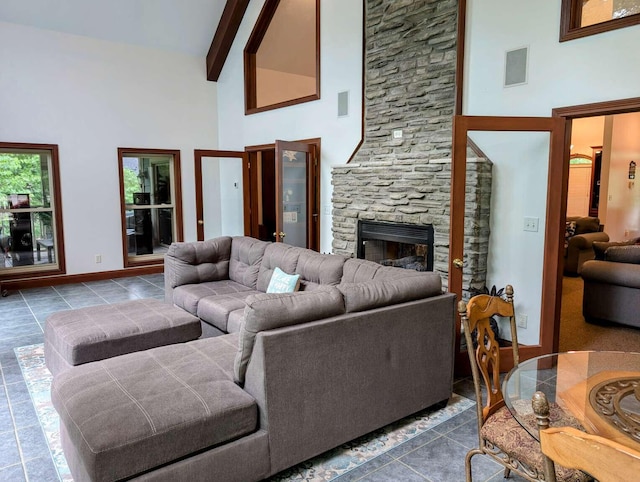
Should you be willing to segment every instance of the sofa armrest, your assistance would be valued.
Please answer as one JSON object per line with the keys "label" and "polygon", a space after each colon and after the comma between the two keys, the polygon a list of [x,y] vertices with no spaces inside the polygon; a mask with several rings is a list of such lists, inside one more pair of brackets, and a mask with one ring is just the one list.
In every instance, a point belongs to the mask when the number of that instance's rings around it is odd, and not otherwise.
{"label": "sofa armrest", "polygon": [[640,289],[640,264],[623,263],[610,261],[591,260],[584,263],[581,274],[582,277],[586,283],[592,282],[597,283],[614,285]]}
{"label": "sofa armrest", "polygon": [[165,301],[173,304],[173,290],[177,287],[182,285],[229,279],[229,267],[232,237],[220,237],[209,240],[194,242],[176,242],[172,243],[164,258]]}
{"label": "sofa armrest", "polygon": [[568,249],[574,248],[577,249],[587,249],[591,248],[594,241],[603,242],[609,241],[609,237],[606,233],[602,232],[590,232],[576,235],[570,238],[568,242]]}

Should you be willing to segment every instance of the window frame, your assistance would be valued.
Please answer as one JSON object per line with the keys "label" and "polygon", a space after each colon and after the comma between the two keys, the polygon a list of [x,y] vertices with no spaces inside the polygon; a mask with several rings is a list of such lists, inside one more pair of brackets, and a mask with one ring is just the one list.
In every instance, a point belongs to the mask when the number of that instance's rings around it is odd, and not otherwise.
{"label": "window frame", "polygon": [[591,25],[580,27],[580,20],[582,9],[582,0],[562,0],[561,9],[560,34],[560,42],[581,38],[635,25],[640,24],[640,14],[636,14]]}
{"label": "window frame", "polygon": [[[33,267],[22,267],[11,273],[12,269],[0,271],[3,280],[39,277],[66,274],[66,268],[62,206],[59,161],[58,144],[17,143],[9,142],[0,142],[0,151],[4,152],[19,151],[31,151],[35,154],[44,151],[48,152],[50,169],[49,174],[51,194],[53,198],[50,204],[52,216],[52,225],[54,232],[54,240],[56,263],[49,264],[33,265]],[[29,212],[46,212],[40,208],[31,208]],[[34,248],[36,240],[34,239]]]}
{"label": "window frame", "polygon": [[316,8],[316,93],[310,95],[273,104],[257,107],[256,90],[256,54],[274,16],[280,2],[280,0],[266,0],[248,40],[244,52],[244,76],[245,98],[245,115],[253,114],[321,99],[320,89],[321,85],[320,29],[321,25],[320,18],[320,0],[315,0]]}
{"label": "window frame", "polygon": [[[173,242],[181,242],[184,238],[182,207],[181,176],[180,150],[164,149],[124,148],[118,148],[118,166],[121,213],[121,226],[123,257],[124,268],[154,265],[164,265],[164,254],[158,254],[130,255],[128,251],[128,243],[126,219],[126,211],[130,209],[125,201],[125,188],[123,166],[123,157],[142,157],[146,154],[152,156],[172,156],[172,202],[174,225]],[[154,209],[154,204],[139,209]]]}

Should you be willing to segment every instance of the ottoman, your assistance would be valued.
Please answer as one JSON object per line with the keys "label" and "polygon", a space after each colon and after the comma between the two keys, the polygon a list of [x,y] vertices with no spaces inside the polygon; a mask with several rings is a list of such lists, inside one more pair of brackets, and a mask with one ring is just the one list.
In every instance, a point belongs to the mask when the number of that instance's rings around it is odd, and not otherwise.
{"label": "ottoman", "polygon": [[183,310],[156,299],[141,299],[114,304],[96,306],[59,312],[50,315],[46,320],[44,349],[46,365],[54,377],[73,366],[156,347],[195,340],[201,335],[200,319]]}

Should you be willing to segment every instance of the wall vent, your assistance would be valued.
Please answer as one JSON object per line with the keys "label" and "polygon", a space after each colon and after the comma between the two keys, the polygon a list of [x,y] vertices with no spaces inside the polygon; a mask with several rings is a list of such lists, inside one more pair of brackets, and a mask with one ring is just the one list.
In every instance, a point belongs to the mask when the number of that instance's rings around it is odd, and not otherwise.
{"label": "wall vent", "polygon": [[506,87],[527,84],[527,77],[528,47],[523,47],[506,52],[505,65],[505,77],[504,86]]}

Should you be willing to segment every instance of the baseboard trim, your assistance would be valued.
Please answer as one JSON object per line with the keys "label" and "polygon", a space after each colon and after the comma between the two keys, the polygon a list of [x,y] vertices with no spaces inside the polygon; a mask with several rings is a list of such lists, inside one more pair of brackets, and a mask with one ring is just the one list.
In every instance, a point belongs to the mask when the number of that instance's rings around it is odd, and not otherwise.
{"label": "baseboard trim", "polygon": [[4,280],[0,282],[3,290],[12,290],[25,289],[49,286],[66,284],[87,282],[105,280],[116,278],[162,273],[164,270],[164,265],[155,265],[151,266],[146,266],[127,268],[119,270],[108,271],[70,275],[39,276],[39,277],[8,280]]}

